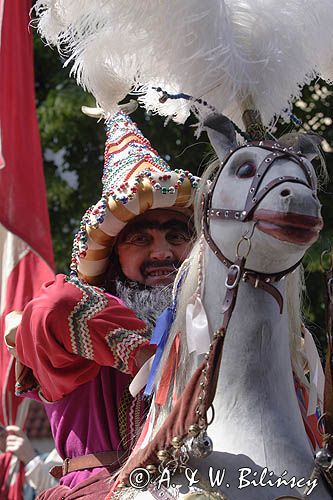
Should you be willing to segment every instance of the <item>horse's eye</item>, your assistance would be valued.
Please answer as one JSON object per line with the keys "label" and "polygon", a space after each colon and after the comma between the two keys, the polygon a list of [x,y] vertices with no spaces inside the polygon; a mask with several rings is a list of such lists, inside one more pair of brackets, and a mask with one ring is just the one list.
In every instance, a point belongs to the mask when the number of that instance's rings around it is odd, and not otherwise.
{"label": "horse's eye", "polygon": [[255,174],[256,170],[256,166],[254,163],[248,162],[246,162],[240,166],[237,171],[236,174],[239,178],[246,178],[253,177]]}

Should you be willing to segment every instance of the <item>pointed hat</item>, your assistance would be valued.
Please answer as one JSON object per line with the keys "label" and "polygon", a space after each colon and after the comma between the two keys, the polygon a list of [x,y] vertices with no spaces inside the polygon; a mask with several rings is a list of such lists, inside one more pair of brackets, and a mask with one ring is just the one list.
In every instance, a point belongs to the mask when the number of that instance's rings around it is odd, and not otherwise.
{"label": "pointed hat", "polygon": [[87,210],[82,219],[80,228],[74,239],[71,268],[72,273],[90,284],[97,285],[103,283],[106,272],[109,266],[109,259],[115,242],[118,235],[128,222],[148,210],[160,208],[184,212],[189,215],[193,200],[195,189],[198,185],[199,178],[184,170],[172,170],[166,162],[161,158],[128,115],[124,111],[119,111],[106,123],[107,135],[103,176],[102,180],[103,186],[102,196],[98,203]]}

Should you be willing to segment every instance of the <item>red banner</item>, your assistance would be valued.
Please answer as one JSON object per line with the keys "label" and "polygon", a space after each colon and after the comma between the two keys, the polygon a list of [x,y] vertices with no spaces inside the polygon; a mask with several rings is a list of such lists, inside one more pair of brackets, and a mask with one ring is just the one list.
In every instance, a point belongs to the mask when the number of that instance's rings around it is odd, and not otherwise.
{"label": "red banner", "polygon": [[[15,424],[23,426],[28,405],[20,398],[14,396],[14,360],[5,347],[3,341],[5,318],[10,311],[22,311],[25,305],[38,291],[42,283],[53,278],[53,257],[39,134],[35,106],[32,33],[29,27],[29,12],[32,0],[0,0],[0,22],[1,36],[0,59],[0,248],[0,390],[1,394],[0,421],[1,425]],[[7,453],[0,455],[0,499],[20,500],[22,496],[23,471],[16,459]]]}

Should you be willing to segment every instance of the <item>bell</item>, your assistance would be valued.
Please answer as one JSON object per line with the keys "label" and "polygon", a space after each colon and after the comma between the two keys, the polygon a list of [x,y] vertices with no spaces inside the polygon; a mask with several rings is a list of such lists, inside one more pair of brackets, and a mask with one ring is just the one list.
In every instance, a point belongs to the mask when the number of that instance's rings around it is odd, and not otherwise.
{"label": "bell", "polygon": [[157,469],[156,465],[152,464],[148,464],[146,467],[146,468],[151,475],[155,475],[158,471],[158,467]]}
{"label": "bell", "polygon": [[188,432],[190,436],[197,437],[199,434],[201,430],[200,427],[196,424],[194,424],[189,427],[189,431]]}
{"label": "bell", "polygon": [[324,448],[322,448],[316,453],[315,458],[315,464],[320,468],[325,470],[329,469],[329,468],[332,464],[333,457],[332,456],[328,449]]}
{"label": "bell", "polygon": [[170,453],[166,450],[160,450],[157,452],[157,456],[160,461],[163,462],[167,460],[171,459],[171,457]]}
{"label": "bell", "polygon": [[198,436],[193,438],[191,445],[191,450],[190,450],[193,456],[199,458],[204,458],[208,456],[212,453],[213,449],[213,443],[211,439],[207,434],[206,431],[202,431]]}
{"label": "bell", "polygon": [[173,438],[171,443],[172,443],[173,448],[177,449],[181,448],[183,444],[183,440],[179,437],[175,437]]}

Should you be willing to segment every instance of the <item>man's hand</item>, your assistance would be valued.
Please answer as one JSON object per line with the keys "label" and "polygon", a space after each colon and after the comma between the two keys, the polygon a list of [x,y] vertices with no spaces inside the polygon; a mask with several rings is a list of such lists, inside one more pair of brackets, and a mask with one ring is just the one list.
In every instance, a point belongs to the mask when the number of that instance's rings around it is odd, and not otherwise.
{"label": "man's hand", "polygon": [[6,427],[7,436],[6,441],[6,452],[11,452],[18,457],[18,459],[24,463],[25,465],[29,462],[36,456],[36,452],[34,451],[33,447],[25,433],[17,426],[12,425]]}

